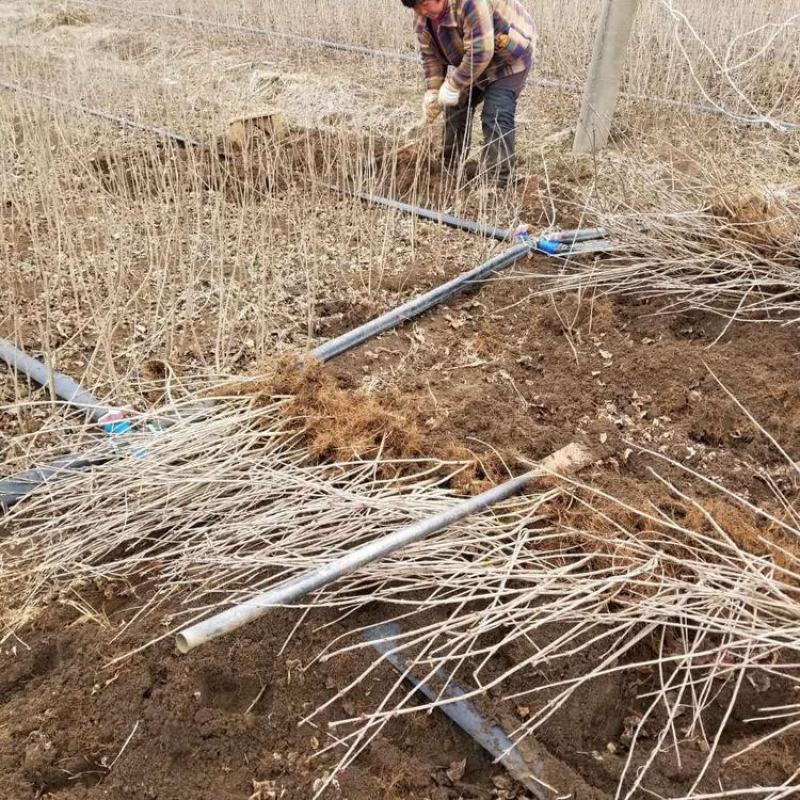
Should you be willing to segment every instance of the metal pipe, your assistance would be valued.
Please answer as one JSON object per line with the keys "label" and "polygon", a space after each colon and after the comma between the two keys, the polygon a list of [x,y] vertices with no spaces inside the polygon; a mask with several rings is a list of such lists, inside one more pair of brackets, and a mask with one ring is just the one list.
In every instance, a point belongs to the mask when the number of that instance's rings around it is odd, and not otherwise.
{"label": "metal pipe", "polygon": [[78,384],[69,376],[49,368],[42,362],[28,355],[9,341],[0,339],[0,359],[12,369],[23,374],[36,383],[52,388],[56,396],[67,404],[86,412],[93,421],[100,422],[101,418],[118,409],[108,406]]}
{"label": "metal pipe", "polygon": [[202,644],[232,631],[262,616],[273,607],[286,605],[374,561],[387,556],[399,549],[429,536],[472,514],[479,512],[522,491],[531,480],[546,474],[572,472],[592,462],[592,455],[582,446],[572,443],[544,459],[540,465],[520,476],[509,480],[478,495],[458,502],[450,508],[351,550],[344,555],[328,563],[304,573],[229,609],[181,630],[176,636],[176,646],[181,653],[186,653]]}
{"label": "metal pipe", "polygon": [[429,683],[420,681],[411,671],[413,664],[403,655],[397,651],[397,639],[403,632],[398,624],[390,622],[371,627],[363,634],[363,638],[372,645],[397,672],[429,700],[434,701],[443,698],[454,701],[439,705],[438,709],[469,735],[475,741],[503,765],[512,777],[523,785],[539,800],[551,800],[553,794],[539,776],[544,772],[544,762],[540,757],[530,764],[500,726],[483,716],[469,699],[460,699],[468,692],[441,669],[436,670],[435,677],[444,687],[442,691],[433,688]]}
{"label": "metal pipe", "polygon": [[445,300],[461,292],[469,286],[483,281],[495,272],[515,263],[531,252],[531,244],[521,243],[484,263],[374,319],[323,344],[311,351],[310,355],[318,361],[324,363],[383,332],[416,317]]}
{"label": "metal pipe", "polygon": [[199,147],[201,143],[194,139],[166,128],[147,125],[128,118],[99,109],[89,108],[46,94],[33,91],[21,86],[0,80],[0,89],[26,95],[65,107],[76,112],[108,121],[123,127],[144,131],[174,142],[181,147]]}

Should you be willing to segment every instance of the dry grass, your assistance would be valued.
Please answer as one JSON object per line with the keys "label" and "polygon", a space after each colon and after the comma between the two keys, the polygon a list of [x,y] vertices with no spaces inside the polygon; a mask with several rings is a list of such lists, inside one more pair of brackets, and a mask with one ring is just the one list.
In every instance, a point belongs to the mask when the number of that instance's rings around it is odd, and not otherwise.
{"label": "dry grass", "polygon": [[[774,0],[757,6],[745,0],[727,0],[723,16],[714,0],[645,0],[639,11],[625,77],[625,90],[633,94],[658,95],[690,102],[710,103],[734,113],[767,115],[797,121],[800,113],[800,62],[797,57],[798,19],[796,6],[789,0]],[[135,11],[185,15],[204,20],[254,27],[406,53],[413,53],[410,12],[395,0],[371,1],[368,13],[353,13],[353,8],[334,2],[317,3],[314,14],[298,15],[291,4],[274,0],[268,4],[246,0],[222,7],[208,0],[192,0],[178,4],[146,4]],[[594,33],[601,6],[599,0],[589,4],[579,1],[526,0],[524,4],[535,18],[540,34],[538,69],[547,78],[582,84],[591,55]],[[288,41],[286,47],[298,46]]]}
{"label": "dry grass", "polygon": [[[65,121],[61,133],[66,159],[53,161],[48,154],[50,129],[31,118],[24,134],[4,126],[6,152],[16,152],[16,179],[9,185],[4,219],[9,301],[4,307],[4,335],[50,353],[81,354],[80,362],[60,356],[59,363],[89,384],[126,400],[136,396],[130,386],[142,379],[141,371],[153,359],[178,366],[179,370],[221,372],[316,340],[317,324],[338,311],[337,304],[358,300],[366,309],[386,304],[383,277],[429,255],[432,244],[414,235],[415,222],[368,210],[356,202],[342,202],[315,179],[334,180],[343,162],[334,158],[335,132],[321,147],[316,138],[301,134],[296,147],[315,156],[305,178],[286,188],[294,162],[268,164],[266,175],[229,161],[209,169],[207,159],[135,136],[109,158],[92,140],[95,134]],[[379,177],[369,173],[369,157],[352,151],[353,173],[363,173],[361,184],[374,190]],[[463,238],[453,244],[462,262],[482,257],[486,245]]]}
{"label": "dry grass", "polygon": [[[794,201],[778,208],[761,199],[754,201],[751,194],[742,206],[736,197],[717,201],[728,205],[670,214],[661,212],[617,214],[607,218],[607,224],[618,240],[625,243],[614,256],[601,265],[586,266],[577,259],[556,276],[531,275],[539,286],[535,291],[558,293],[576,291],[595,296],[629,296],[659,302],[658,313],[672,313],[693,310],[712,313],[732,321],[774,322],[780,324],[795,324],[800,317],[800,274],[797,269],[797,260],[800,255],[800,206]],[[755,208],[759,209],[757,217],[752,216]]]}

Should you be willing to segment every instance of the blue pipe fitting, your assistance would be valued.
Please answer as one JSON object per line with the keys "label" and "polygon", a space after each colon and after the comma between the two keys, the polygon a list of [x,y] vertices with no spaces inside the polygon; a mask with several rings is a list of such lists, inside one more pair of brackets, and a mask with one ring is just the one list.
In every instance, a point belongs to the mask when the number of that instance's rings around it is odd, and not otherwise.
{"label": "blue pipe fitting", "polygon": [[563,244],[559,242],[556,242],[545,239],[537,240],[533,246],[533,247],[540,252],[550,255],[557,255],[563,252]]}

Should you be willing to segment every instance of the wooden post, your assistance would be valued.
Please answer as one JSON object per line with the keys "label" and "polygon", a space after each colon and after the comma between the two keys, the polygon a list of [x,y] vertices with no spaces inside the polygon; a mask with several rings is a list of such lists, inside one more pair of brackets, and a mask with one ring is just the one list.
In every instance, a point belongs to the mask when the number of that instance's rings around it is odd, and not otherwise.
{"label": "wooden post", "polygon": [[604,0],[604,7],[594,45],[590,74],[585,89],[573,147],[574,153],[585,153],[605,147],[610,131],[612,118],[618,97],[627,44],[630,37],[639,0]]}

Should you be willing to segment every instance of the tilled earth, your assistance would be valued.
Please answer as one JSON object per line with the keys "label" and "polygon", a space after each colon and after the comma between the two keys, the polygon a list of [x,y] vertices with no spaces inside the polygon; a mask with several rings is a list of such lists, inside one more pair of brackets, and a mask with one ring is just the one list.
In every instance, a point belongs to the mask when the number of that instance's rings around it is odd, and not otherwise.
{"label": "tilled earth", "polygon": [[[768,502],[769,491],[753,470],[769,474],[790,494],[794,488],[778,454],[757,433],[712,376],[710,369],[791,452],[798,452],[798,334],[791,328],[735,325],[711,348],[723,322],[711,317],[654,315],[656,307],[602,300],[579,307],[574,301],[530,297],[523,264],[513,276],[502,278],[403,329],[382,337],[325,368],[356,403],[364,388],[421,430],[424,449],[438,455],[469,451],[477,458],[476,489],[502,476],[501,461],[514,468],[518,458],[537,458],[576,438],[590,443],[604,459],[591,476],[595,482],[639,504],[664,497],[664,490],[648,469],[654,466],[674,479],[675,471],[636,449],[642,445],[691,465],[758,502]],[[89,590],[88,599],[106,625],[57,602],[3,648],[0,687],[0,786],[4,797],[24,798],[43,793],[72,798],[118,797],[187,799],[310,797],[336,761],[336,750],[313,756],[326,739],[325,721],[367,709],[387,691],[394,676],[387,666],[358,688],[342,709],[335,705],[317,720],[319,728],[296,723],[368,665],[364,652],[304,668],[329,640],[363,620],[349,618],[323,631],[308,617],[282,650],[300,612],[282,611],[190,656],[178,656],[168,641],[107,669],[103,664],[119,651],[108,641],[134,598]],[[404,718],[389,725],[332,787],[333,796],[402,798],[513,797],[518,791],[489,757],[439,713]],[[572,769],[601,795],[611,792],[623,760],[627,725],[639,706],[632,677],[595,682],[541,730],[540,739],[570,775]],[[758,758],[725,770],[726,780],[778,783],[789,775],[799,743],[791,734],[758,751]],[[787,689],[748,687],[734,711],[735,720],[744,720],[757,706],[780,705]],[[662,763],[648,785],[676,795],[692,774],[690,757],[681,767]],[[734,749],[754,733],[753,728],[734,720],[721,747]],[[525,710],[488,699],[486,709],[501,719],[518,719]],[[434,277],[421,271],[405,277],[408,292],[430,286]],[[337,322],[331,334],[363,320],[358,309]],[[379,606],[363,613],[379,619]],[[455,272],[455,263],[437,272]]]}

